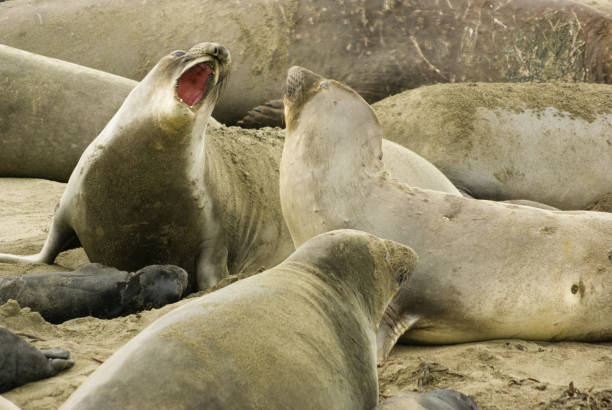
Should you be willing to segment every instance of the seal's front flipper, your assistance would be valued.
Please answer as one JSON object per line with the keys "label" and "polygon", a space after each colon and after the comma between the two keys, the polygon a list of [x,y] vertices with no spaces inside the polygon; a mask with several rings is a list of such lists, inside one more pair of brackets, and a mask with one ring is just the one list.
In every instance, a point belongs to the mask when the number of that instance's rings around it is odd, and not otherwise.
{"label": "seal's front flipper", "polygon": [[269,127],[284,127],[284,106],[282,98],[269,101],[262,105],[254,108],[247,113],[244,118],[238,121],[236,124],[244,128],[260,128],[268,126]]}
{"label": "seal's front flipper", "polygon": [[382,319],[379,325],[377,333],[377,364],[380,366],[388,357],[392,349],[399,338],[419,320],[419,316],[412,314],[398,314],[392,301],[388,306],[385,311]]}
{"label": "seal's front flipper", "polygon": [[0,393],[7,391],[24,384],[41,379],[53,376],[60,372],[73,366],[74,360],[59,358],[51,358],[45,355],[44,351],[40,351],[18,336],[4,328],[0,328]]}
{"label": "seal's front flipper", "polygon": [[74,244],[79,243],[75,232],[65,221],[58,212],[56,212],[47,238],[40,253],[33,255],[16,255],[0,253],[0,263],[39,263],[52,264],[59,253],[74,246]]}
{"label": "seal's front flipper", "polygon": [[385,400],[377,406],[374,410],[399,410],[412,409],[435,410],[478,410],[476,403],[468,396],[462,393],[453,390],[445,389],[439,389],[428,393],[408,392],[396,395]]}

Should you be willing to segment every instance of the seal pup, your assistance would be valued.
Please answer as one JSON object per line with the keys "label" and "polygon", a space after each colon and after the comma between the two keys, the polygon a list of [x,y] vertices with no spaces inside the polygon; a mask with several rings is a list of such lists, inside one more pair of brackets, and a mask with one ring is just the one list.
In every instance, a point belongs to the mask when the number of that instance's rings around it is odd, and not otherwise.
{"label": "seal pup", "polygon": [[[215,110],[215,117],[222,122],[234,124],[252,108],[279,97],[278,84],[282,83],[287,70],[292,65],[306,65],[346,83],[354,88],[370,102],[425,84],[472,81],[543,81],[550,80],[610,82],[610,17],[573,1],[561,0],[460,0],[444,1],[414,0],[403,2],[315,0],[306,2],[291,0],[253,0],[246,2],[239,0],[182,0],[178,3],[159,0],[135,3],[106,0],[82,0],[67,7],[63,0],[47,0],[35,4],[13,1],[0,4],[0,43],[138,80],[175,44],[193,44],[203,38],[213,38],[224,44],[231,44],[235,60],[231,83]],[[206,16],[206,24],[187,24],[194,16]],[[57,26],[69,26],[71,30],[56,30]]]}
{"label": "seal pup", "polygon": [[378,334],[379,360],[384,358],[401,335],[401,342],[433,344],[456,343],[501,338],[544,340],[602,341],[612,339],[612,215],[596,212],[561,212],[466,198],[408,186],[397,181],[384,170],[381,155],[382,130],[372,109],[356,92],[341,83],[321,77],[301,67],[294,67],[288,73],[285,106],[287,133],[280,170],[280,188],[282,211],[296,246],[324,231],[342,228],[358,229],[409,245],[419,254],[419,261],[409,281],[403,285],[385,312]]}
{"label": "seal pup", "polygon": [[8,391],[18,386],[34,381],[53,376],[66,369],[70,368],[74,365],[74,361],[68,358],[70,355],[68,351],[62,349],[40,350],[37,349],[18,336],[4,328],[0,327],[0,393]]}
{"label": "seal pup", "polygon": [[33,273],[18,276],[0,277],[0,305],[11,299],[15,300],[22,306],[26,306],[39,313],[48,322],[59,323],[72,318],[90,316],[106,319],[160,307],[180,300],[187,288],[188,276],[184,270],[176,266],[168,265],[152,265],[131,273],[98,264],[87,264],[72,272],[55,272]]}
{"label": "seal pup", "polygon": [[414,252],[406,246],[362,232],[347,230],[340,230],[320,235],[304,244],[278,266],[196,299],[164,315],[116,352],[75,391],[61,409],[141,408],[150,404],[166,408],[242,409],[248,408],[371,409],[377,405],[378,389],[376,365],[376,327],[387,303],[413,269],[416,259]]}
{"label": "seal pup", "polygon": [[[90,261],[132,272],[150,264],[170,264],[182,267],[190,276],[190,288],[206,289],[228,274],[278,264],[289,252],[284,248],[292,246],[277,242],[283,228],[280,210],[271,213],[265,206],[253,207],[261,197],[271,196],[269,188],[257,184],[247,185],[251,180],[238,169],[225,154],[217,152],[214,143],[206,144],[205,133],[210,114],[221,93],[229,72],[230,56],[226,48],[216,43],[201,43],[186,51],[176,51],[163,58],[128,96],[118,111],[100,134],[86,149],[72,174],[55,214],[49,235],[40,253],[30,256],[0,255],[0,261],[50,263],[74,238],[78,238]],[[272,173],[273,165],[263,164],[250,172]]]}
{"label": "seal pup", "polygon": [[585,209],[612,191],[612,175],[608,171],[612,153],[612,87],[603,84],[569,83],[535,84],[470,83],[466,84],[441,84],[419,88],[389,97],[372,105],[382,126],[385,137],[419,153],[435,165],[460,188],[479,199],[504,200],[527,199],[567,210]]}

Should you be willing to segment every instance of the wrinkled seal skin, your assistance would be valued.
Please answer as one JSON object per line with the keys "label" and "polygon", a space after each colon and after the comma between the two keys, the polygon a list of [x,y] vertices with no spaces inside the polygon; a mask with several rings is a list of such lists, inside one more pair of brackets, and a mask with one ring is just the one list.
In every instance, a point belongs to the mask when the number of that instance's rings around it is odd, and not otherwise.
{"label": "wrinkled seal skin", "polygon": [[[369,102],[424,84],[458,81],[497,81],[566,80],[610,82],[610,20],[594,9],[566,0],[410,0],[398,1],[360,0],[356,1],[322,0],[307,2],[292,0],[271,1],[267,0],[244,1],[183,0],[172,2],[157,0],[138,3],[110,0],[82,0],[68,4],[61,0],[39,0],[35,2],[9,2],[0,5],[0,43],[138,80],[162,57],[164,50],[195,43],[203,38],[212,38],[231,47],[235,62],[231,84],[215,111],[215,117],[224,123],[232,123],[243,117],[249,109],[279,97],[281,84],[287,69],[293,64],[304,65],[353,86]],[[204,24],[190,23],[195,16],[215,16]],[[56,27],[71,27],[63,31]]]}
{"label": "wrinkled seal skin", "polygon": [[[69,358],[69,352],[61,349],[43,350],[38,350],[20,337],[12,333],[4,328],[0,328],[0,393],[10,390],[18,386],[34,381],[54,376],[60,372],[73,366],[74,361]],[[1,400],[0,404],[4,404]]]}
{"label": "wrinkled seal skin", "polygon": [[102,409],[109,408],[136,409],[151,405],[162,408],[236,409],[258,408],[277,409],[299,408],[308,409],[373,409],[377,402],[378,390],[376,363],[376,327],[387,303],[414,267],[416,255],[406,246],[357,231],[344,230],[323,234],[305,244],[282,263],[272,269],[196,299],[164,315],[116,352],[81,385],[61,408],[65,409]]}
{"label": "wrinkled seal skin", "polygon": [[342,228],[358,229],[411,246],[420,257],[412,277],[399,291],[386,311],[378,333],[379,359],[383,359],[400,336],[405,343],[443,344],[502,338],[545,340],[603,341],[612,339],[612,215],[598,212],[556,212],[527,207],[466,198],[407,186],[389,176],[380,160],[382,130],[373,111],[359,95],[344,85],[321,77],[300,67],[289,70],[285,108],[288,129],[280,170],[280,191],[283,214],[296,246],[324,231]]}
{"label": "wrinkled seal skin", "polygon": [[0,305],[11,299],[15,300],[22,306],[29,307],[51,323],[60,323],[66,320],[78,317],[91,316],[102,318],[110,318],[133,313],[147,309],[158,308],[181,299],[187,287],[188,274],[182,269],[171,265],[166,266],[154,265],[145,267],[137,272],[131,273],[97,264],[88,264],[72,272],[56,272],[34,273],[13,277],[0,278]]}
{"label": "wrinkled seal skin", "polygon": [[36,177],[66,182],[84,150],[106,124],[135,85],[135,81],[89,68],[34,54],[0,44],[0,85],[2,89],[2,103],[0,107],[0,175],[10,177]]}
{"label": "wrinkled seal skin", "polygon": [[374,410],[477,410],[478,408],[475,402],[469,397],[459,392],[446,389],[439,389],[428,393],[418,393],[414,392],[402,393],[385,400],[377,406]]}
{"label": "wrinkled seal skin", "polygon": [[[276,188],[264,186],[266,178],[259,178],[260,186],[240,173],[229,158],[215,151],[215,144],[206,144],[205,133],[207,122],[229,72],[229,53],[223,46],[213,43],[201,43],[186,52],[176,52],[165,56],[128,96],[119,110],[82,156],[70,179],[55,215],[49,236],[41,252],[28,258],[1,254],[0,262],[37,262],[50,263],[75,235],[91,261],[133,272],[150,264],[172,264],[184,268],[190,276],[191,288],[206,288],[228,274],[272,266],[282,260],[289,252],[283,248],[292,246],[278,241],[284,227],[279,211],[265,206],[253,207],[253,203],[272,196]],[[201,60],[214,65],[214,75],[210,78],[205,98],[190,108],[178,98],[177,82],[185,72]],[[273,174],[273,163],[265,163],[258,169],[267,174]]]}
{"label": "wrinkled seal skin", "polygon": [[599,84],[478,84],[442,84],[415,89],[378,101],[373,107],[383,127],[385,137],[422,155],[443,171],[457,186],[476,198],[497,200],[526,199],[543,203],[562,209],[586,209],[612,191],[612,174],[609,169],[612,158],[612,86]]}

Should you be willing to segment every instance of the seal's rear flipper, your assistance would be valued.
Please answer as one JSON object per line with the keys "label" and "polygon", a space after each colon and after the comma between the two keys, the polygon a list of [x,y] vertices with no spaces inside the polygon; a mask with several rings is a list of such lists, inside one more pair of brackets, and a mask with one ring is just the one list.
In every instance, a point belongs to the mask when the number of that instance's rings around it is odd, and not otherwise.
{"label": "seal's rear flipper", "polygon": [[255,107],[246,114],[244,118],[238,121],[236,124],[243,128],[260,128],[268,126],[269,127],[284,127],[284,105],[282,99],[277,99],[275,100],[271,100],[262,105]]}
{"label": "seal's rear flipper", "polygon": [[0,263],[39,263],[52,264],[59,253],[65,250],[73,248],[76,244],[80,244],[79,240],[74,231],[63,219],[57,212],[51,226],[49,234],[40,253],[32,255],[16,255],[0,253]]}
{"label": "seal's rear flipper", "polygon": [[418,315],[410,314],[398,314],[392,302],[386,309],[377,331],[377,364],[380,366],[387,358],[399,338],[418,321],[420,317]]}
{"label": "seal's rear flipper", "polygon": [[377,406],[374,410],[402,410],[415,409],[438,410],[477,410],[478,408],[474,400],[462,393],[453,390],[445,389],[439,389],[428,393],[408,392],[391,397],[385,400]]}

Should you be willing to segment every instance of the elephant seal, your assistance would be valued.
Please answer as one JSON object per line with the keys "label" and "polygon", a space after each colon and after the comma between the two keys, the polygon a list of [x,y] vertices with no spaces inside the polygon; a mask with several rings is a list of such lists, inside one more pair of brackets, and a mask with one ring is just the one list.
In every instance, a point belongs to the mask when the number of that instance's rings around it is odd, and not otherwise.
{"label": "elephant seal", "polygon": [[412,392],[402,393],[396,396],[386,399],[373,410],[477,410],[478,408],[475,402],[468,396],[453,390],[443,389],[439,389],[426,393],[420,393]]}
{"label": "elephant seal", "polygon": [[[0,255],[1,262],[28,262],[51,263],[59,252],[76,236],[91,261],[133,272],[150,264],[170,264],[182,267],[190,275],[190,289],[209,287],[229,272],[237,273],[245,269],[257,270],[262,266],[272,266],[282,260],[289,252],[286,245],[278,240],[283,228],[280,210],[269,211],[261,197],[271,197],[275,189],[250,182],[258,173],[273,174],[273,164],[262,164],[257,168],[250,170],[253,176],[245,175],[230,153],[217,153],[214,144],[206,143],[205,130],[213,107],[220,95],[229,71],[230,59],[228,50],[216,43],[201,43],[186,51],[176,51],[163,58],[128,96],[118,111],[100,134],[86,149],[71,176],[55,214],[48,238],[40,253],[30,256]],[[249,147],[243,147],[243,156],[249,155]]]}
{"label": "elephant seal", "polygon": [[409,281],[403,285],[385,312],[378,334],[379,360],[383,359],[401,335],[403,342],[434,344],[456,343],[501,338],[594,341],[610,340],[612,336],[612,215],[598,212],[561,212],[466,198],[407,186],[397,181],[384,170],[381,155],[382,130],[372,109],[357,93],[341,83],[323,78],[301,67],[294,67],[288,73],[285,106],[287,133],[280,170],[280,190],[282,211],[296,246],[324,231],[342,228],[358,229],[408,245],[419,254],[419,261]]}
{"label": "elephant seal", "polygon": [[24,384],[45,378],[51,377],[66,369],[68,369],[74,365],[74,361],[69,358],[69,352],[61,349],[39,350],[34,347],[18,336],[4,328],[0,328],[0,393],[2,393]]}
{"label": "elephant seal", "polygon": [[110,357],[74,393],[60,409],[142,408],[151,405],[167,408],[242,409],[246,408],[371,409],[377,405],[378,389],[376,365],[376,327],[387,303],[410,273],[416,261],[416,254],[406,246],[357,231],[341,230],[323,234],[305,243],[283,262],[272,269],[196,299],[168,313],[149,326]]}
{"label": "elephant seal", "polygon": [[567,210],[584,209],[612,191],[612,176],[608,171],[612,153],[612,86],[600,84],[479,84],[445,84],[423,87],[393,96],[378,102],[373,107],[381,123],[385,137],[412,150],[428,159],[448,176],[454,184],[476,198],[498,200],[527,199]]}
{"label": "elephant seal", "polygon": [[[159,0],[136,3],[110,0],[82,0],[67,6],[63,0],[48,0],[34,3],[10,2],[0,4],[0,43],[138,80],[163,56],[164,50],[210,38],[231,46],[235,61],[231,83],[213,113],[221,122],[234,124],[252,108],[279,97],[279,86],[291,65],[305,65],[348,84],[371,102],[423,84],[470,81],[540,81],[553,80],[609,82],[611,66],[610,53],[610,17],[574,1],[558,0],[467,0],[355,1],[320,0],[305,2],[290,0],[269,1],[265,0],[240,1],[186,0],[171,3]],[[216,16],[203,24],[186,24],[195,16]],[[57,27],[71,27],[58,31]]]}
{"label": "elephant seal", "polygon": [[101,131],[137,83],[136,81],[75,64],[35,54],[0,44],[0,84],[3,90],[3,102],[0,106],[0,176],[44,178],[63,182],[67,181],[84,150]]}
{"label": "elephant seal", "polygon": [[187,289],[188,275],[183,269],[173,265],[164,266],[156,265],[148,266],[136,272],[130,273],[98,264],[88,264],[72,272],[55,272],[33,273],[14,277],[0,277],[0,305],[11,299],[15,300],[22,306],[26,306],[39,313],[46,320],[52,323],[59,323],[76,317],[91,316],[102,318],[112,318],[154,308],[158,308],[181,299]]}

